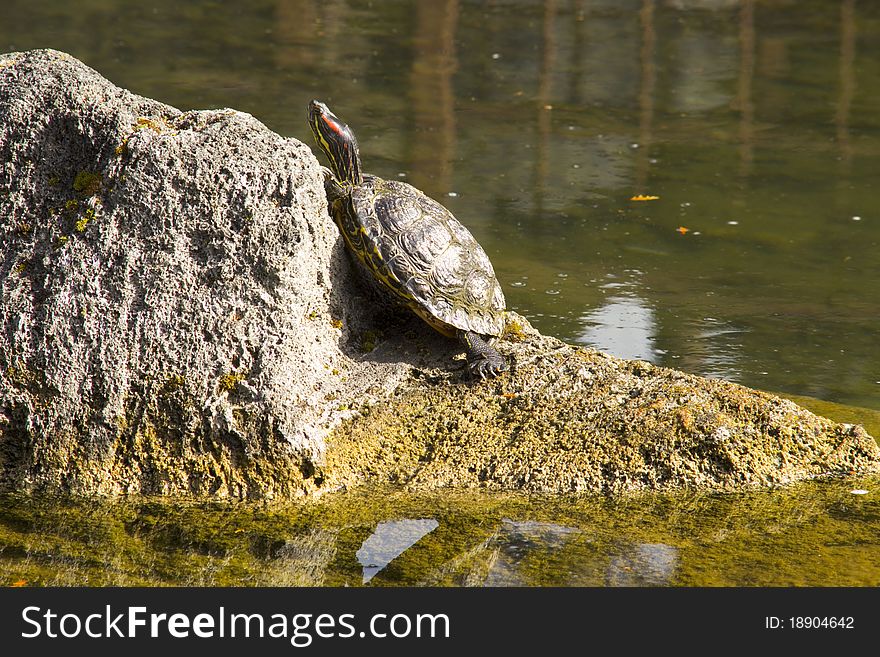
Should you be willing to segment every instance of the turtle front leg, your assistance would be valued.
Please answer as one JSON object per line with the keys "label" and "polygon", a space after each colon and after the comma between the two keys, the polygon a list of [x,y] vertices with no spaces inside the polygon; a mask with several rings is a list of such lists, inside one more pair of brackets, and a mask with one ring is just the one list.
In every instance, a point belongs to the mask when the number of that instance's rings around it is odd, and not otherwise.
{"label": "turtle front leg", "polygon": [[458,339],[465,345],[467,353],[468,369],[470,373],[483,379],[495,377],[508,369],[508,364],[505,358],[501,355],[480,335],[471,331],[458,330],[457,335]]}

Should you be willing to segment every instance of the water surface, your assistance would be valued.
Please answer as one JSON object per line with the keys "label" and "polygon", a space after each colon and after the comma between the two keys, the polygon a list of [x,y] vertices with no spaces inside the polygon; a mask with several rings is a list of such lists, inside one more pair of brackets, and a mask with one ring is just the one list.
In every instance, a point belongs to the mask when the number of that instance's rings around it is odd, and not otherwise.
{"label": "water surface", "polygon": [[550,497],[448,492],[442,495],[415,495],[392,490],[329,495],[317,503],[269,507],[246,504],[209,504],[140,500],[105,502],[0,497],[0,585],[230,586],[880,586],[880,478],[838,482],[812,482],[777,490],[727,494],[638,495],[624,499]]}

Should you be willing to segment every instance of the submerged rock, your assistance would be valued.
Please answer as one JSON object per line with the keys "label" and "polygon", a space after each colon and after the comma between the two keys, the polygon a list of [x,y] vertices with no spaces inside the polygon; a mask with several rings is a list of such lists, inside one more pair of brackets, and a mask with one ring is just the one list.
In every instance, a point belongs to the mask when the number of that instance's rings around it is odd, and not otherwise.
{"label": "submerged rock", "polygon": [[492,382],[470,383],[451,357],[459,348],[407,314],[390,313],[365,296],[327,212],[319,166],[308,146],[273,133],[251,116],[234,110],[181,111],[120,89],[68,54],[45,50],[0,56],[0,490],[55,491],[81,494],[155,493],[232,498],[283,498],[375,482],[395,482],[417,487],[459,486],[558,492],[768,485],[812,477],[880,470],[880,448],[860,426],[836,424],[771,395],[638,362],[624,361],[540,335],[515,313],[501,350],[516,357],[513,371]]}

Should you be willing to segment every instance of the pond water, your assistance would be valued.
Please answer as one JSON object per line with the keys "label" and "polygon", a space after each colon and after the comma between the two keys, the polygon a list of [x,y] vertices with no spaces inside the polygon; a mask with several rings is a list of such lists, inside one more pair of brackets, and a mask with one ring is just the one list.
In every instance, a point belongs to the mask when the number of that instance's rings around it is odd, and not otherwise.
{"label": "pond water", "polygon": [[194,504],[141,500],[113,502],[0,497],[0,585],[231,586],[876,586],[880,581],[880,478],[830,482],[811,482],[781,489],[730,495],[689,493],[636,496],[624,499],[537,497],[450,492],[442,495],[419,495],[390,490],[329,495],[315,503],[272,508],[241,504]]}
{"label": "pond water", "polygon": [[[880,154],[880,4],[842,0],[656,0],[434,1],[289,0],[122,3],[94,0],[71,3],[5,0],[0,51],[52,47],[72,53],[117,84],[183,109],[231,107],[251,113],[275,131],[312,144],[304,113],[309,99],[322,99],[356,130],[367,171],[407,180],[447,205],[474,233],[492,259],[510,305],[539,329],[571,342],[792,396],[809,407],[841,420],[858,421],[880,435],[880,353],[876,320],[880,313],[880,198],[876,193]],[[462,561],[494,554],[483,583],[626,583],[629,576],[660,584],[880,583],[880,573],[862,554],[880,562],[876,481],[867,496],[851,496],[849,483],[733,497],[642,498],[637,502],[586,501],[552,517],[545,512],[501,512],[463,538],[435,515],[417,507],[373,518],[402,542],[428,543]],[[353,530],[345,551],[333,547],[351,578],[365,537]],[[576,574],[543,577],[527,564],[557,559]],[[392,551],[381,536],[362,551],[365,561],[383,561]],[[368,582],[414,582],[428,571],[413,576],[377,569]],[[670,528],[663,512],[688,521],[688,531]],[[706,567],[705,554],[718,554],[722,566]],[[451,515],[456,527],[481,515]],[[121,566],[121,581],[143,576]],[[819,548],[821,564],[805,556]],[[571,568],[571,554],[585,565]]]}

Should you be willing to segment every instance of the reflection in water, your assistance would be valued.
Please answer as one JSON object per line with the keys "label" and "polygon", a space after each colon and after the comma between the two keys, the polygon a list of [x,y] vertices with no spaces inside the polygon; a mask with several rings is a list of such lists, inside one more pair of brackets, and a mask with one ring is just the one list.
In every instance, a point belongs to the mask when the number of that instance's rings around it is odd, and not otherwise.
{"label": "reflection in water", "polygon": [[356,553],[357,560],[363,567],[363,583],[367,583],[393,560],[419,541],[423,537],[437,528],[439,523],[434,519],[408,519],[402,520],[380,522],[373,533],[366,539]]}
{"label": "reflection in water", "polygon": [[534,197],[533,201],[535,210],[539,215],[544,213],[544,198],[548,175],[549,141],[551,132],[552,86],[556,56],[555,20],[556,4],[555,0],[548,0],[544,5],[544,13],[542,25],[542,38],[541,63],[537,93],[537,152],[535,160],[535,180],[533,184]]}
{"label": "reflection in water", "polygon": [[683,353],[669,353],[658,346],[668,339],[654,309],[629,290],[637,285],[633,282],[605,285],[605,289],[614,289],[618,292],[604,299],[601,305],[582,316],[581,323],[587,327],[577,337],[578,342],[621,358],[646,360],[658,364],[670,359],[678,367],[707,376],[735,381],[742,377],[741,358],[743,342],[747,332],[715,317],[702,317],[679,327],[676,343]]}
{"label": "reflection in water", "polygon": [[837,129],[837,139],[844,168],[848,168],[852,162],[853,152],[849,131],[849,117],[856,85],[854,65],[856,53],[856,35],[855,0],[844,0],[841,4],[840,31],[839,97],[835,114],[835,122]]}
{"label": "reflection in water", "polygon": [[645,360],[651,362],[659,362],[662,355],[655,346],[656,324],[654,311],[640,298],[633,296],[613,296],[608,298],[602,306],[584,315],[583,321],[588,327],[578,338],[579,342],[621,358]]}
{"label": "reflection in water", "polygon": [[721,10],[733,8],[740,4],[741,0],[667,0],[669,5],[678,9],[683,10],[701,9],[706,10]]}
{"label": "reflection in water", "polygon": [[137,499],[89,501],[0,496],[0,587],[23,581],[34,586],[108,585],[271,586],[786,586],[876,586],[880,579],[880,480],[876,476],[854,480],[811,482],[771,490],[718,494],[688,492],[619,498],[494,495],[484,491],[425,494],[386,490],[329,495],[309,504],[269,507],[244,503],[208,504]]}
{"label": "reflection in water", "polygon": [[726,81],[736,78],[737,58],[736,43],[731,35],[705,32],[685,32],[678,40],[676,46],[676,81],[673,87],[673,109],[682,112],[703,113],[729,104],[733,98]]}
{"label": "reflection in water", "polygon": [[274,560],[269,563],[266,570],[267,580],[272,582],[277,586],[319,586],[323,584],[326,569],[336,554],[337,532],[314,527],[308,531],[285,542],[275,553]]}
{"label": "reflection in water", "polygon": [[528,576],[523,571],[523,563],[531,559],[546,558],[547,553],[557,552],[564,547],[573,536],[581,533],[580,529],[553,523],[532,521],[516,521],[505,518],[492,543],[494,549],[487,574],[481,585],[489,587],[508,586],[525,586],[530,584]]}
{"label": "reflection in water", "polygon": [[414,172],[410,182],[432,196],[440,196],[452,188],[453,164],[456,146],[453,79],[457,66],[455,39],[458,11],[458,0],[419,2],[416,9],[416,33],[413,41],[414,49],[409,95],[412,99],[412,108],[416,134],[412,138],[412,154],[409,158]]}
{"label": "reflection in water", "polygon": [[740,167],[739,176],[746,177],[750,175],[753,158],[754,140],[754,105],[752,97],[752,85],[754,77],[755,47],[754,0],[743,0],[740,16],[740,32],[739,36],[740,54],[740,71],[738,79],[738,90],[735,106],[741,114],[739,135],[740,141]]}
{"label": "reflection in water", "polygon": [[654,60],[656,36],[655,19],[655,0],[643,0],[643,5],[639,13],[642,33],[640,56],[641,78],[640,82],[639,99],[640,116],[639,123],[639,152],[635,184],[634,189],[641,193],[648,193],[646,188],[650,161],[649,155],[653,140],[654,104],[656,89],[656,65]]}
{"label": "reflection in water", "polygon": [[607,586],[621,587],[632,586],[666,586],[671,584],[679,558],[677,547],[659,543],[643,543],[628,546],[617,555],[613,556],[607,570],[605,582]]}
{"label": "reflection in water", "polygon": [[683,366],[693,371],[698,371],[706,376],[735,381],[741,377],[742,372],[739,360],[742,349],[743,331],[712,317],[705,317],[696,323],[686,355],[681,358]]}

